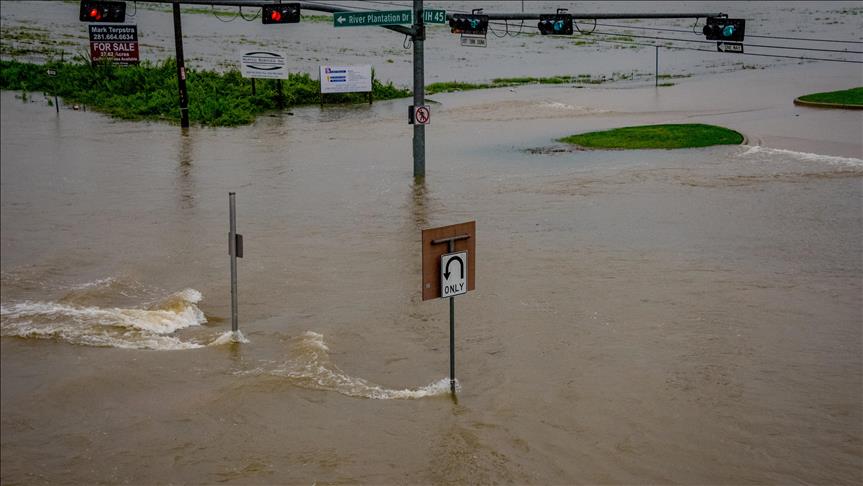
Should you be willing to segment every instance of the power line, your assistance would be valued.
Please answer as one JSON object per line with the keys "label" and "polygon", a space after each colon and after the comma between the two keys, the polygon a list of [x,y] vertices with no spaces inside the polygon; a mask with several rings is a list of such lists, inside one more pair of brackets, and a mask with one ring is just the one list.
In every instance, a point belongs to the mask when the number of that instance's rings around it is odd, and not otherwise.
{"label": "power line", "polygon": [[[739,53],[737,54],[751,56],[783,58],[801,60],[853,63],[863,64],[863,61],[850,60],[844,59],[795,56],[775,54],[757,53]],[[672,49],[687,50],[715,53],[718,51],[674,45],[670,46],[653,43],[643,43],[614,40],[600,39],[592,39],[597,42],[612,43],[620,45],[636,45],[650,47],[662,47]],[[609,36],[621,36],[618,33],[594,32],[594,34]],[[679,39],[673,39],[682,42],[690,42],[713,43],[710,41],[694,41]],[[538,29],[538,27],[530,26],[526,26],[530,28]],[[503,25],[498,22],[490,22],[499,25]],[[651,39],[655,37],[645,37]]]}
{"label": "power line", "polygon": [[[844,43],[853,44],[863,44],[863,41],[849,40],[825,39],[806,38],[794,37],[776,36],[749,34],[746,34],[746,37],[775,39],[780,40],[792,40],[818,42]],[[664,28],[641,26],[598,23],[597,25],[608,27],[662,31],[688,33],[694,33],[690,30]],[[575,22],[578,23],[586,23],[584,22]]]}
{"label": "power line", "polygon": [[[805,48],[805,47],[750,44],[746,43],[745,46],[748,47],[771,48],[775,49],[798,50],[822,52],[850,53],[857,54],[863,54],[863,51],[857,51],[842,49]],[[707,44],[714,44],[716,41],[711,41],[696,39],[685,39],[651,36],[643,36],[634,34],[613,32],[611,34],[635,38],[640,38],[662,40],[688,42]]]}
{"label": "power line", "polygon": [[[798,37],[777,36],[749,34],[746,37],[784,40],[792,40],[816,42],[846,43],[851,44],[863,44],[863,41],[828,39],[802,38]],[[834,52],[863,53],[863,51],[837,50],[817,48],[807,48],[791,46],[777,46],[769,45],[747,44],[750,47],[773,48],[791,50],[806,50],[816,52]],[[615,24],[596,23],[592,25],[620,28],[635,29],[688,33],[692,33],[692,30],[677,29]],[[373,0],[365,0],[364,3],[368,3],[406,8],[412,8],[412,5]],[[656,38],[660,40],[674,40],[687,41],[683,39],[678,39]],[[465,13],[469,12],[458,10],[451,10],[452,12]],[[351,8],[344,5],[331,4],[330,5]],[[705,43],[711,43],[711,41],[701,41]],[[576,21],[576,23],[585,23]],[[633,35],[630,37],[639,37]],[[508,24],[504,25],[508,28]],[[506,32],[510,35],[514,34]]]}
{"label": "power line", "polygon": [[[705,44],[712,44],[715,42],[697,39],[684,39],[667,37],[645,36],[633,34],[613,32],[592,32],[599,35],[616,36],[623,36],[636,38]],[[817,61],[856,63],[863,63],[863,61],[829,58],[796,56],[760,53],[740,53],[743,55]],[[745,44],[749,47],[753,47],[820,52],[850,53],[854,54],[863,53],[863,51],[856,51],[833,49],[810,48],[753,44]],[[691,30],[657,28],[641,26],[596,23],[595,25],[610,27],[691,33]],[[706,52],[717,52],[712,50],[678,46],[664,46],[654,43],[642,43],[619,41],[616,44],[627,45],[656,46],[676,49]],[[489,23],[506,28],[503,35],[492,32],[496,37],[502,38],[507,35],[516,36],[521,32],[523,27],[538,29],[538,27],[530,25],[519,25],[519,33],[514,34],[509,31],[509,22],[490,21]],[[749,37],[812,41],[817,42],[836,42],[863,43],[855,41],[842,41],[830,39],[823,40],[772,36],[750,35]],[[369,0],[365,3],[411,8],[413,5],[409,5],[373,0]],[[328,2],[320,2],[334,7],[349,8],[362,8],[366,10],[374,10],[369,8],[350,6]],[[598,41],[608,43],[615,43],[615,41],[595,39]],[[460,10],[451,10],[452,12],[463,13],[468,13]]]}

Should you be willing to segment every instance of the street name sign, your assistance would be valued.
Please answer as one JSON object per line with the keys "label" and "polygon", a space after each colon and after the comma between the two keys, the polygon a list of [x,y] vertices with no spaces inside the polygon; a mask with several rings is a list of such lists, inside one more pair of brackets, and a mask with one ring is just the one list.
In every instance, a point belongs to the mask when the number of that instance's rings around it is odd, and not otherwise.
{"label": "street name sign", "polygon": [[719,41],[717,43],[717,49],[719,52],[738,53],[744,53],[743,43]]}
{"label": "street name sign", "polygon": [[393,25],[408,25],[413,23],[413,12],[410,10],[392,10],[390,11],[348,12],[338,12],[333,14],[333,21],[334,27],[357,27],[370,26]]}
{"label": "street name sign", "polygon": [[466,34],[462,33],[460,39],[460,45],[467,47],[487,47],[487,40],[485,35],[475,34]]}
{"label": "street name sign", "polygon": [[468,256],[467,252],[459,252],[457,253],[445,254],[441,256],[441,267],[440,271],[441,283],[441,297],[446,298],[467,293],[467,280]]}
{"label": "street name sign", "polygon": [[427,24],[447,24],[446,14],[446,10],[427,9],[423,11],[423,22]]}
{"label": "street name sign", "polygon": [[287,79],[289,75],[287,68],[287,55],[283,52],[253,51],[241,53],[240,57],[241,71],[243,77],[248,78],[279,79]]}
{"label": "street name sign", "polygon": [[[458,261],[450,262],[448,271],[445,265],[441,267],[442,255],[465,253],[464,268],[465,287],[467,291],[475,290],[476,244],[476,224],[474,220],[464,223],[422,230],[422,301],[444,297],[443,292],[442,281],[461,276]],[[449,277],[443,277],[446,271],[450,272]],[[460,273],[453,276],[452,272]],[[472,261],[468,265],[468,258]],[[449,248],[451,242],[453,249]]]}
{"label": "street name sign", "polygon": [[109,61],[115,64],[128,65],[139,63],[139,45],[136,25],[98,25],[90,24],[89,29],[91,63],[96,64],[100,62]]}

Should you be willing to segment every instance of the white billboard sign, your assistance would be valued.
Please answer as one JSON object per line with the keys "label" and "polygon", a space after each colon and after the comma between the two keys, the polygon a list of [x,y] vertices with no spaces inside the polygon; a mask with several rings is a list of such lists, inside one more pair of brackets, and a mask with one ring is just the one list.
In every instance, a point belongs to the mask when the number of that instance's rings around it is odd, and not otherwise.
{"label": "white billboard sign", "polygon": [[287,79],[289,74],[287,70],[287,56],[282,52],[253,51],[241,53],[241,72],[243,77],[248,78],[283,79]]}
{"label": "white billboard sign", "polygon": [[321,93],[371,92],[372,90],[372,77],[370,65],[350,66],[328,66],[322,65],[320,68],[320,77]]}

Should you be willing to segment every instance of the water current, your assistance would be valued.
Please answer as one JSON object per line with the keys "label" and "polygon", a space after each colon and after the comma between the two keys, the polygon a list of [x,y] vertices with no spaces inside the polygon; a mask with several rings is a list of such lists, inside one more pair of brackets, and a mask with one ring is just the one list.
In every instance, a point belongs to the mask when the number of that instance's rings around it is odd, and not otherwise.
{"label": "water current", "polygon": [[[653,84],[534,86],[433,96],[425,183],[414,182],[405,99],[359,106],[301,107],[235,129],[179,128],[161,123],[117,121],[89,111],[54,110],[40,94],[0,93],[0,210],[2,483],[479,484],[683,483],[688,484],[798,483],[859,484],[863,479],[863,162],[861,113],[796,107],[790,101],[801,94],[863,84],[857,67],[790,62],[761,69],[699,75],[658,90]],[[448,304],[420,299],[420,230],[470,220],[477,221],[476,290],[455,300],[457,401],[448,394]],[[747,135],[745,145],[672,151],[576,151],[554,140],[573,133],[624,125],[698,121],[730,127]],[[237,191],[238,231],[244,235],[245,255],[239,262],[239,334],[230,333],[227,192]]]}

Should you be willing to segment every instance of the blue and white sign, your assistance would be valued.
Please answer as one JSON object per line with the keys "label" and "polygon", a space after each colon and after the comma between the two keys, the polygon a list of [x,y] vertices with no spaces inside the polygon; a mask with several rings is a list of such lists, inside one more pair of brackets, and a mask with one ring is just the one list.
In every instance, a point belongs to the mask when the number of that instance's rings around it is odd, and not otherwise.
{"label": "blue and white sign", "polygon": [[320,68],[320,79],[321,93],[325,94],[330,93],[367,92],[372,92],[372,74],[370,65],[350,66],[330,66],[322,65]]}

